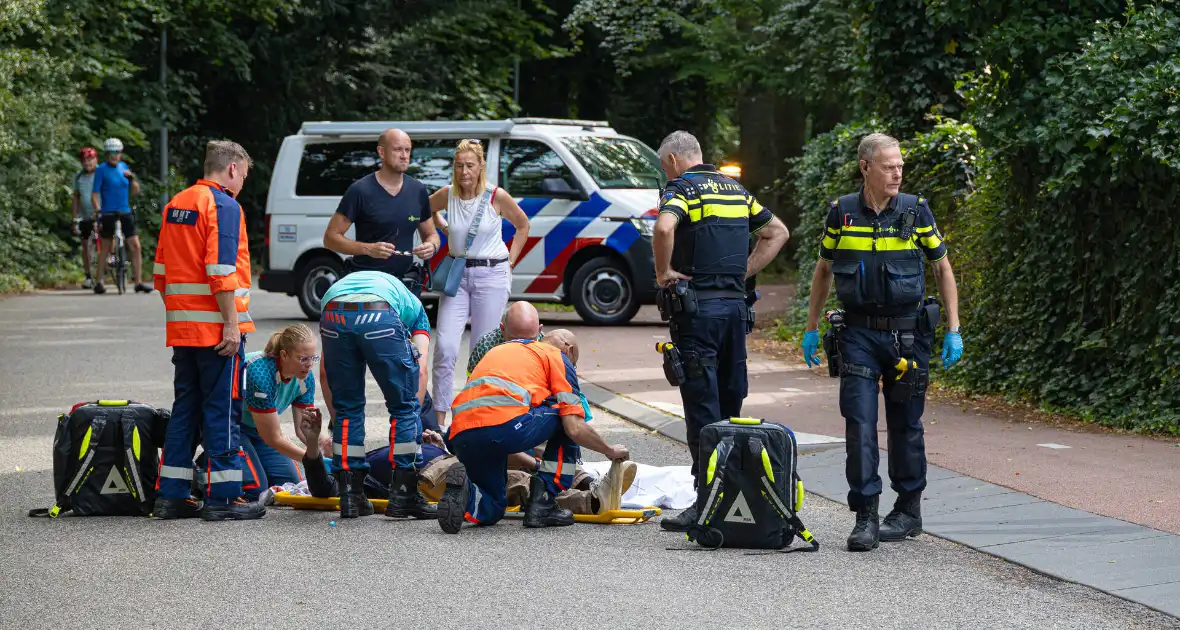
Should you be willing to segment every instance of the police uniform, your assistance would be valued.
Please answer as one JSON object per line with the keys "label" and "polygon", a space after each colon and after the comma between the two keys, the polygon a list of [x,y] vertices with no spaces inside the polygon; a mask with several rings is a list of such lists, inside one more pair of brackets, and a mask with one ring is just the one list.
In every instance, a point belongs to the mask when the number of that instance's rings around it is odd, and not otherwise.
{"label": "police uniform", "polygon": [[713,165],[701,164],[688,169],[683,175],[670,181],[661,199],[660,214],[671,213],[677,220],[671,269],[691,277],[690,287],[695,290],[697,309],[695,314],[674,316],[671,321],[671,339],[683,355],[686,379],[680,387],[685,413],[688,446],[692,457],[692,474],[697,477],[699,434],[703,426],[731,417],[738,417],[748,390],[745,341],[747,312],[745,300],[746,276],[750,237],[771,222],[773,216],[741,184],[717,171]]}
{"label": "police uniform", "polygon": [[[883,381],[888,439],[888,467],[893,489],[902,497],[918,495],[926,486],[926,461],[921,420],[934,330],[938,320],[937,304],[925,300],[925,261],[939,261],[948,254],[925,198],[899,193],[879,215],[864,203],[863,191],[838,198],[829,209],[819,255],[831,263],[838,298],[843,308],[845,327],[837,333],[840,367],[840,410],[846,421],[848,504],[856,512],[882,492],[877,434],[879,381]],[[896,365],[905,356],[908,376],[904,382]]]}

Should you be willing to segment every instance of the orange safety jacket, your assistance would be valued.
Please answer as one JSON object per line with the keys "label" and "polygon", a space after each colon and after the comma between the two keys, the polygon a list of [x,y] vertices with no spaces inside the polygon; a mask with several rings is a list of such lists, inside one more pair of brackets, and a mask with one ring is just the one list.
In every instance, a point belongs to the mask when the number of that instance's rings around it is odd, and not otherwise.
{"label": "orange safety jacket", "polygon": [[244,333],[256,331],[248,311],[251,274],[245,218],[241,206],[217,183],[203,179],[178,194],[165,206],[156,252],[154,272],[154,286],[164,297],[166,312],[166,346],[211,347],[221,343],[224,320],[213,294],[226,291],[233,292],[240,332]]}
{"label": "orange safety jacket", "polygon": [[524,343],[513,341],[494,347],[481,359],[461,393],[453,401],[451,410],[453,417],[450,433],[451,438],[465,430],[504,424],[542,404],[547,399],[552,398],[559,414],[584,418],[585,414],[580,398],[575,391],[576,375],[557,348],[541,342]]}

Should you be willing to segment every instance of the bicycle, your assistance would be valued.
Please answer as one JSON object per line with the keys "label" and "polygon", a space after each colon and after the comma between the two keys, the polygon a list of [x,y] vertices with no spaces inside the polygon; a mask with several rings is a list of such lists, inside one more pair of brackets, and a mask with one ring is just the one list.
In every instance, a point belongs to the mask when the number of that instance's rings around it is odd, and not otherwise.
{"label": "bicycle", "polygon": [[127,262],[125,246],[125,240],[123,234],[121,221],[116,220],[115,225],[116,229],[114,239],[114,246],[108,257],[107,265],[114,276],[116,287],[120,295],[125,294],[126,282],[126,270]]}

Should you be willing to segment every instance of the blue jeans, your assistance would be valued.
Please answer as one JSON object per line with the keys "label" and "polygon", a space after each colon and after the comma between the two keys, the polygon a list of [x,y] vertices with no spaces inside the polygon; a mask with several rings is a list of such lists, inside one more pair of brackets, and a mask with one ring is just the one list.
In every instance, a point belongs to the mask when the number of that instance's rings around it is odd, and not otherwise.
{"label": "blue jeans", "polygon": [[201,443],[209,459],[207,483],[204,490],[207,500],[223,503],[241,497],[243,480],[239,453],[240,421],[243,410],[242,385],[246,339],[243,334],[237,354],[223,358],[212,348],[174,347],[173,361],[175,368],[174,384],[175,398],[164,442],[158,489],[159,496],[171,499],[189,498],[193,479],[193,457],[197,444]]}
{"label": "blue jeans", "polygon": [[503,517],[506,508],[507,470],[507,459],[509,455],[530,450],[544,442],[546,446],[538,472],[553,496],[572,487],[581,450],[565,433],[559,413],[552,407],[544,404],[504,424],[465,430],[449,440],[451,450],[465,467],[471,488],[466,509],[468,521],[483,525],[492,525]]}
{"label": "blue jeans", "polygon": [[743,300],[732,298],[716,298],[699,301],[697,314],[675,320],[676,329],[671,336],[681,353],[685,365],[686,381],[679,387],[685,412],[687,442],[692,460],[692,473],[695,480],[699,471],[699,434],[704,426],[733,417],[740,417],[742,404],[748,392],[744,312],[746,307]]}
{"label": "blue jeans", "polygon": [[407,328],[385,302],[360,303],[357,311],[337,310],[333,301],[325,310],[320,323],[325,371],[331,388],[336,419],[333,429],[333,469],[365,471],[369,468],[364,447],[365,433],[365,367],[371,371],[383,393],[391,424],[389,439],[391,465],[399,469],[412,469],[421,464],[422,425],[417,398],[419,358],[409,339]]}

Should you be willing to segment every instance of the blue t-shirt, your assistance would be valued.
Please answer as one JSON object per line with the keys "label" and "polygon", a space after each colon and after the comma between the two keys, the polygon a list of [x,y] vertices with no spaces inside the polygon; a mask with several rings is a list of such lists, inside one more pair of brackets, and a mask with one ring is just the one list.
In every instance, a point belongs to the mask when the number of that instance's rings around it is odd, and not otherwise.
{"label": "blue t-shirt", "polygon": [[339,297],[354,294],[372,294],[389,303],[411,335],[421,333],[430,335],[430,326],[422,303],[404,285],[400,280],[386,273],[378,271],[359,271],[345,276],[332,285],[324,295],[320,305],[325,311],[329,302]]}
{"label": "blue t-shirt", "polygon": [[114,167],[107,162],[100,163],[95,172],[92,192],[100,194],[101,210],[102,214],[117,213],[130,213],[129,196],[131,181],[123,174],[130,169],[121,160]]}
{"label": "blue t-shirt", "polygon": [[313,372],[309,372],[303,380],[294,378],[283,381],[279,375],[275,359],[259,351],[245,354],[245,389],[246,411],[241,419],[244,425],[257,428],[251,413],[282,413],[290,406],[308,408],[314,405],[315,382]]}
{"label": "blue t-shirt", "polygon": [[[341,199],[336,212],[348,218],[355,225],[355,240],[364,243],[384,242],[392,244],[399,252],[409,252],[413,247],[414,236],[420,224],[431,220],[429,194],[425,184],[409,176],[404,176],[401,191],[395,196],[391,196],[381,185],[373,172],[350,185]],[[355,269],[382,271],[401,278],[409,269],[415,258],[405,255],[394,255],[385,260],[362,255],[357,255],[350,260]]]}

